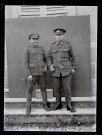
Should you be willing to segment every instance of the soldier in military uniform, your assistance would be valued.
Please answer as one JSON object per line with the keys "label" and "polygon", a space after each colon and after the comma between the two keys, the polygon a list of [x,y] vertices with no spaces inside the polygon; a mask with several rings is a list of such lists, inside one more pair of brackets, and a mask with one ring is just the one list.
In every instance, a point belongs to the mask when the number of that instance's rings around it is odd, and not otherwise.
{"label": "soldier in military uniform", "polygon": [[43,102],[44,109],[47,111],[49,111],[50,110],[47,103],[47,99],[46,86],[45,73],[47,70],[46,61],[46,57],[44,51],[42,47],[38,46],[39,36],[38,34],[31,34],[29,37],[30,42],[31,46],[30,44],[29,46],[25,48],[24,53],[24,68],[27,79],[27,91],[26,95],[27,101],[27,106],[26,113],[28,117],[31,111],[31,107],[32,95],[33,89],[36,83],[37,82],[40,87],[41,91],[42,98]]}
{"label": "soldier in military uniform", "polygon": [[66,31],[67,30],[57,28],[59,29],[54,29],[55,37],[57,41],[53,43],[52,44],[48,53],[47,57],[48,65],[50,69],[52,72],[54,87],[55,94],[56,98],[56,102],[57,102],[53,110],[61,109],[62,108],[61,97],[61,87],[63,82],[64,94],[65,92],[65,98],[67,106],[66,105],[67,110],[71,110],[69,111],[74,112],[76,111],[72,105],[71,104],[71,82],[72,74],[75,73],[75,72],[77,68],[77,60],[73,51],[71,44],[68,42],[64,41],[64,34]]}

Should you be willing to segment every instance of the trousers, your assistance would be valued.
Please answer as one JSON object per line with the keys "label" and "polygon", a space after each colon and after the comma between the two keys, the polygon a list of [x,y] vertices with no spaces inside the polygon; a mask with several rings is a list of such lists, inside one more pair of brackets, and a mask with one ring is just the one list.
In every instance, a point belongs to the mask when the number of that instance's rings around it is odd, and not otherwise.
{"label": "trousers", "polygon": [[59,103],[61,102],[61,88],[63,83],[64,95],[65,93],[65,99],[67,104],[71,104],[71,77],[72,79],[71,74],[68,75],[63,77],[60,73],[60,77],[53,77],[54,90],[56,99],[56,102]]}
{"label": "trousers", "polygon": [[36,81],[39,86],[40,86],[41,92],[43,103],[45,106],[47,103],[47,99],[46,86],[46,79],[45,75],[34,75],[31,77],[33,77],[32,81],[27,81],[27,94],[26,92],[27,105],[31,105],[32,97],[32,95],[33,89],[36,83]]}

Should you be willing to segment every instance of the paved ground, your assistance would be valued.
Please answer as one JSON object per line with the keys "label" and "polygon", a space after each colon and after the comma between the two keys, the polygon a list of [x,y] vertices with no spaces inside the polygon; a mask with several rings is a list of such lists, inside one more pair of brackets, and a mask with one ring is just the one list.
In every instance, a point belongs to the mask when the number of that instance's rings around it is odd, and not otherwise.
{"label": "paved ground", "polygon": [[[59,110],[49,111],[45,111],[45,110],[41,108],[39,109],[32,109],[31,112],[32,115],[43,115],[41,114],[50,115],[56,115],[54,114],[59,115],[73,115],[73,113],[69,111],[66,110],[66,108],[63,108]],[[17,108],[14,109],[8,108],[4,110],[4,114],[7,115],[25,115],[26,109],[19,108],[15,109]],[[94,108],[76,108],[76,112],[74,112],[74,115],[85,114],[94,114],[92,113],[96,114],[96,109]]]}
{"label": "paved ground", "polygon": [[48,125],[49,124],[42,124],[44,125],[40,124],[23,124],[15,125],[7,123],[4,125],[4,131],[62,131],[67,132],[65,131],[76,132],[96,132],[96,125],[91,124],[93,125],[81,125],[83,126],[79,125],[81,126],[76,125],[72,126],[63,125],[63,126],[59,124],[59,125],[52,124]]}

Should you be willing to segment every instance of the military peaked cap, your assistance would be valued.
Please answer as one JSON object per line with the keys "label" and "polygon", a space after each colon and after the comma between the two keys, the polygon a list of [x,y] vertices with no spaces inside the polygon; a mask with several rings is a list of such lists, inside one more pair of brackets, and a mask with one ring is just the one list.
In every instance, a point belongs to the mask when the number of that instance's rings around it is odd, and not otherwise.
{"label": "military peaked cap", "polygon": [[36,34],[33,34],[29,35],[29,40],[33,38],[34,39],[39,39],[39,35],[35,33]]}
{"label": "military peaked cap", "polygon": [[54,29],[54,33],[57,34],[63,34],[67,31],[66,30],[58,28],[56,29]]}

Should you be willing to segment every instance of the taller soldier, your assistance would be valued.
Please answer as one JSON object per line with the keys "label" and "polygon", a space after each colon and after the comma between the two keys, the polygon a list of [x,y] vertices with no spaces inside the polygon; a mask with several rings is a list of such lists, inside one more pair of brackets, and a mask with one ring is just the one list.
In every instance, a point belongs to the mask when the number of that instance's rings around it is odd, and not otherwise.
{"label": "taller soldier", "polygon": [[50,69],[52,72],[54,87],[55,94],[56,98],[56,102],[57,102],[53,110],[61,109],[62,108],[61,97],[61,87],[63,82],[63,85],[65,96],[67,107],[66,105],[67,110],[71,110],[69,111],[74,112],[76,111],[73,106],[72,108],[71,101],[71,78],[73,73],[75,73],[75,71],[77,68],[77,60],[73,51],[71,44],[68,42],[64,41],[64,34],[66,31],[67,30],[57,28],[59,29],[54,29],[55,37],[57,41],[53,43],[52,44],[48,53],[47,57],[48,65]]}
{"label": "taller soldier", "polygon": [[24,53],[24,68],[27,79],[27,91],[26,95],[27,101],[27,106],[26,113],[28,117],[31,111],[31,105],[32,95],[33,89],[36,83],[37,82],[40,87],[42,96],[43,104],[45,110],[47,111],[51,110],[48,108],[47,101],[46,85],[45,81],[46,83],[45,77],[45,73],[47,69],[46,62],[46,58],[44,50],[42,47],[38,46],[39,36],[38,34],[31,34],[29,37],[30,44],[29,46],[25,48]]}

